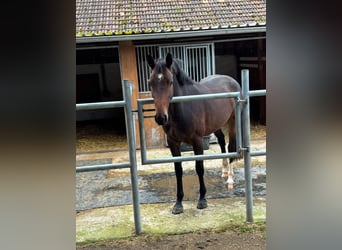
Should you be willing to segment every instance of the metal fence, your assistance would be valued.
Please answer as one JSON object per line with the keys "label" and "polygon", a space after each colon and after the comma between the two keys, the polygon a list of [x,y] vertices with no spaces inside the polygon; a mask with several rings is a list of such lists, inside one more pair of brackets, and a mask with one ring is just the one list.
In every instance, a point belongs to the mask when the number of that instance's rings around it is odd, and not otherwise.
{"label": "metal fence", "polygon": [[120,101],[102,102],[94,103],[90,103],[76,104],[76,110],[92,110],[108,108],[117,108],[124,107],[125,113],[125,117],[127,140],[129,152],[129,162],[124,163],[108,164],[77,167],[76,168],[76,172],[82,172],[114,169],[129,168],[130,170],[132,190],[133,205],[135,228],[136,235],[137,234],[141,233],[140,205],[139,193],[138,178],[137,170],[136,149],[135,132],[134,115],[132,109],[132,91],[133,85],[127,80],[123,80],[123,94],[124,100]]}
{"label": "metal fence", "polygon": [[95,103],[76,104],[76,110],[112,108],[121,107],[125,107],[125,112],[127,139],[129,150],[129,162],[116,164],[108,164],[89,166],[76,167],[76,172],[80,172],[123,168],[130,168],[132,186],[132,190],[135,230],[136,234],[141,233],[141,224],[138,179],[136,153],[135,133],[134,116],[134,112],[138,112],[138,117],[140,137],[141,154],[142,164],[152,164],[181,161],[202,160],[217,159],[237,157],[242,155],[244,159],[245,177],[246,215],[246,220],[253,223],[253,196],[252,187],[251,164],[251,157],[266,155],[266,150],[254,151],[250,151],[250,115],[249,98],[255,96],[262,96],[266,95],[266,90],[257,90],[249,91],[249,71],[245,68],[242,72],[242,88],[241,92],[223,93],[203,95],[197,95],[177,97],[172,98],[172,102],[177,102],[199,100],[205,99],[228,98],[234,98],[236,102],[236,130],[237,152],[214,154],[172,157],[147,159],[147,153],[144,124],[144,111],[151,111],[150,109],[144,110],[143,106],[154,102],[152,98],[144,99],[138,99],[138,110],[132,110],[132,85],[126,80],[123,81],[124,100],[122,101]]}

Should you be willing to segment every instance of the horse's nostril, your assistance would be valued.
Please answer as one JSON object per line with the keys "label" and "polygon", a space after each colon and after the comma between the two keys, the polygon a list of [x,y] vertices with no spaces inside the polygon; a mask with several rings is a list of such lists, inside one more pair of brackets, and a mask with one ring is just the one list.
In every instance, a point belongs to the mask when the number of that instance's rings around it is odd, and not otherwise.
{"label": "horse's nostril", "polygon": [[158,125],[165,125],[167,122],[167,115],[156,115],[155,118],[155,120]]}

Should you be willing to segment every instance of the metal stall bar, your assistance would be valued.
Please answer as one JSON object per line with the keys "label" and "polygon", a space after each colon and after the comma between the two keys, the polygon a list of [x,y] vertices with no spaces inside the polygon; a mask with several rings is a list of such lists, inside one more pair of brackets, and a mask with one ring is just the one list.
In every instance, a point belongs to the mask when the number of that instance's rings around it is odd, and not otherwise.
{"label": "metal stall bar", "polygon": [[[266,94],[266,89],[262,90],[254,90],[247,92],[249,93],[249,97],[261,96],[265,96]],[[261,156],[266,155],[266,150],[261,150],[257,151],[250,151],[250,155],[251,157],[256,156]]]}
{"label": "metal stall bar", "polygon": [[83,110],[89,110],[100,109],[111,108],[124,107],[125,105],[125,101],[110,101],[106,102],[102,102],[86,103],[76,104],[76,111]]}
{"label": "metal stall bar", "polygon": [[[103,109],[112,108],[125,107],[126,103],[125,101],[109,101],[107,102],[102,102],[86,103],[76,104],[76,109],[77,111],[82,110],[90,110]],[[76,167],[76,172],[85,172],[102,170],[115,169],[129,168],[130,167],[130,163],[126,162],[126,163],[109,164],[105,164],[86,166],[80,166]]]}
{"label": "metal stall bar", "polygon": [[76,172],[82,172],[97,171],[102,170],[117,169],[128,168],[130,167],[130,163],[118,163],[114,164],[104,164],[98,165],[84,166],[80,166],[76,167]]}
{"label": "metal stall bar", "polygon": [[261,156],[266,155],[266,150],[260,150],[256,151],[250,151],[250,155],[251,157],[254,156]]}
{"label": "metal stall bar", "polygon": [[[203,155],[185,156],[173,157],[158,159],[147,159],[147,152],[145,140],[144,118],[143,111],[144,113],[143,104],[149,104],[153,103],[153,98],[147,98],[145,99],[138,99],[138,112],[139,120],[138,118],[140,135],[141,146],[140,144],[141,150],[141,158],[142,164],[151,164],[172,162],[181,161],[204,160],[210,159],[231,158],[235,158],[240,156],[240,153],[236,152],[220,154],[211,154]],[[233,92],[229,93],[222,93],[210,94],[194,95],[173,97],[171,102],[174,103],[178,102],[199,100],[208,99],[231,98],[237,98],[240,96],[240,92]],[[237,130],[241,129],[238,126]]]}
{"label": "metal stall bar", "polygon": [[251,156],[257,156],[266,155],[266,150],[250,151],[250,116],[249,97],[266,95],[266,90],[259,90],[249,91],[249,70],[242,70],[242,83],[241,100],[240,97],[240,92],[224,93],[201,95],[195,95],[178,97],[174,97],[171,102],[177,102],[198,100],[205,99],[228,98],[235,98],[236,102],[236,108],[235,106],[236,114],[237,136],[237,145],[240,145],[240,148],[237,148],[237,152],[221,154],[198,155],[192,156],[184,156],[153,159],[147,159],[144,125],[144,111],[152,111],[149,109],[143,110],[143,105],[153,103],[153,99],[151,98],[138,100],[138,110],[139,120],[138,118],[141,142],[141,152],[142,164],[149,164],[173,162],[197,160],[202,160],[226,158],[237,157],[241,156],[242,152],[244,158],[245,172],[246,205],[246,220],[249,222],[253,222],[253,198],[252,187],[251,164]]}
{"label": "metal stall bar", "polygon": [[185,156],[169,157],[154,159],[146,159],[146,155],[143,163],[141,164],[155,164],[164,163],[181,162],[185,161],[202,160],[222,159],[223,158],[236,158],[240,156],[240,154],[236,152],[232,152],[232,153],[209,154],[201,155]]}
{"label": "metal stall bar", "polygon": [[247,92],[249,93],[249,97],[262,96],[266,95],[266,90],[254,90]]}
{"label": "metal stall bar", "polygon": [[132,109],[132,105],[131,101],[132,91],[133,86],[128,80],[124,80],[124,100],[126,100],[125,112],[126,126],[129,154],[131,178],[133,204],[134,214],[135,230],[136,234],[141,234],[141,227],[140,206],[139,190],[138,179],[137,167],[136,152],[136,139],[135,132],[134,115]]}
{"label": "metal stall bar", "polygon": [[245,186],[246,208],[246,220],[249,222],[253,222],[253,196],[252,183],[251,166],[250,143],[250,118],[249,95],[249,71],[245,68],[242,72],[241,78],[242,84],[242,98],[245,102],[244,103],[245,105],[242,110],[242,133],[243,142],[242,140],[243,146],[244,166],[245,174]]}
{"label": "metal stall bar", "polygon": [[132,193],[134,216],[135,230],[136,234],[141,234],[140,200],[139,197],[138,182],[136,152],[135,130],[134,121],[132,107],[132,84],[127,80],[123,80],[123,89],[124,101],[97,102],[99,103],[88,103],[76,104],[76,110],[93,110],[107,108],[111,108],[124,107],[125,111],[126,130],[127,136],[127,140],[129,152],[129,162],[125,163],[109,164],[76,167],[76,172],[82,172],[113,169],[130,168],[131,179],[132,185]]}
{"label": "metal stall bar", "polygon": [[239,97],[235,98],[235,127],[237,128],[236,131],[236,147],[237,153],[238,151],[241,157],[242,140],[241,125],[241,101]]}

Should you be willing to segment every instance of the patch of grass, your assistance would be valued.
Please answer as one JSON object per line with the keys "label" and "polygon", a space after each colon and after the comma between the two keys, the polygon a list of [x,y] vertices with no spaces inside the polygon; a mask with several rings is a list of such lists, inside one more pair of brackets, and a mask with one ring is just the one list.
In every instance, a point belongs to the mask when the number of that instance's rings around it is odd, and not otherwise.
{"label": "patch of grass", "polygon": [[134,229],[134,227],[133,223],[120,223],[122,224],[102,227],[90,232],[91,231],[85,230],[77,232],[77,242],[79,242],[85,244],[97,242],[106,241],[114,239],[119,239],[126,238],[133,233]]}
{"label": "patch of grass", "polygon": [[232,231],[240,233],[251,232],[265,232],[266,228],[265,220],[266,216],[265,199],[257,198],[253,206],[254,223],[249,223],[245,222],[245,210],[243,198],[236,198],[232,199],[208,199],[208,208],[201,210],[196,208],[197,201],[183,201],[184,213],[178,215],[174,215],[170,212],[174,203],[141,204],[141,221],[143,234],[135,236],[132,210],[132,206],[120,206],[100,209],[91,213],[81,215],[86,217],[76,218],[77,224],[76,241],[78,245],[90,244],[96,242],[104,242],[116,239],[129,239],[133,237],[139,237],[148,240],[152,237],[156,239],[165,235],[172,235],[201,232],[206,231],[219,232]]}

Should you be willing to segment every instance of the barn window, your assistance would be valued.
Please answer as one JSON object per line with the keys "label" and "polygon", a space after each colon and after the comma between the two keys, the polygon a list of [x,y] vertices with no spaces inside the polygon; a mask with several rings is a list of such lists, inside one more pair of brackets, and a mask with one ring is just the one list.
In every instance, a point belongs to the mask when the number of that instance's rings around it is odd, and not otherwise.
{"label": "barn window", "polygon": [[149,92],[148,84],[147,81],[151,71],[147,63],[146,59],[148,54],[152,55],[155,58],[164,58],[168,52],[179,59],[183,62],[182,66],[184,71],[193,79],[196,81],[200,81],[204,77],[211,75],[215,73],[215,66],[214,43],[207,43],[205,44],[179,45],[144,46],[137,46],[136,50],[138,67],[139,89],[140,92]]}

